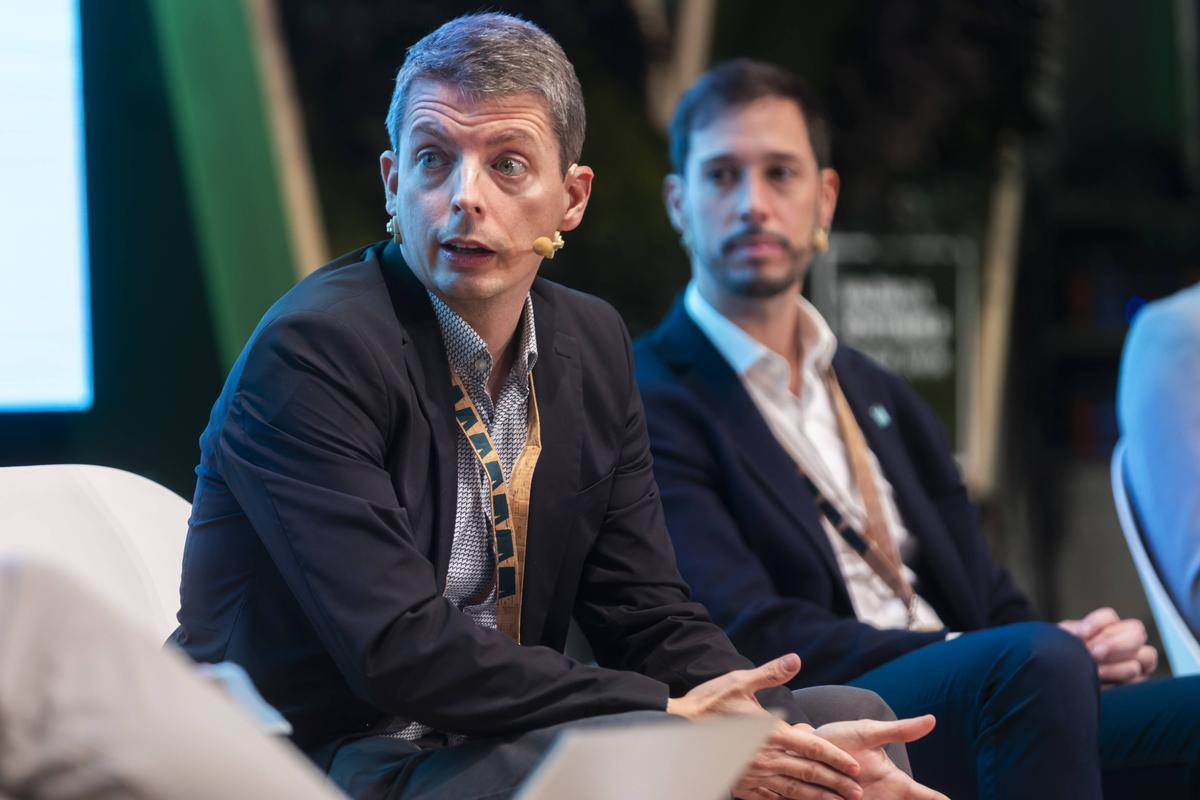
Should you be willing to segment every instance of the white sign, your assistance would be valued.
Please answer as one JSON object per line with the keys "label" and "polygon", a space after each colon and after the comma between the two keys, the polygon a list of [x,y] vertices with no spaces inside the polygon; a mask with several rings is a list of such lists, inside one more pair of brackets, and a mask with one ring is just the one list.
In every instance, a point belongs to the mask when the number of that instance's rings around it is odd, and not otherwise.
{"label": "white sign", "polygon": [[78,0],[39,0],[35,2],[0,2],[0,411],[87,410],[93,396],[88,280],[82,76]]}

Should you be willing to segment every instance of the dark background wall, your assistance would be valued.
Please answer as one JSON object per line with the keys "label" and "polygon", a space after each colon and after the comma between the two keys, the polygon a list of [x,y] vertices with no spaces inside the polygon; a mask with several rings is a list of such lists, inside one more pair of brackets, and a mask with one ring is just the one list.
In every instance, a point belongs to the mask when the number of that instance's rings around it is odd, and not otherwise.
{"label": "dark background wall", "polygon": [[[1099,568],[1087,558],[1123,559],[1103,476],[1117,432],[1113,407],[1119,353],[1130,313],[1138,304],[1200,279],[1200,113],[1184,99],[1200,71],[1194,53],[1180,49],[1179,24],[1196,24],[1196,1],[1046,0],[976,3],[953,0],[849,0],[837,3],[726,0],[718,5],[712,52],[715,59],[746,55],[774,60],[801,72],[825,98],[835,126],[835,160],[844,184],[835,227],[843,231],[961,234],[982,242],[1001,144],[1016,143],[1026,160],[1026,200],[1005,407],[1004,482],[983,509],[996,546],[1049,615],[1088,606],[1105,587],[1071,577]],[[190,496],[199,435],[226,370],[217,350],[149,0],[82,0],[96,401],[88,413],[0,415],[0,464],[97,462],[138,472]],[[629,2],[533,0],[488,4],[536,20],[561,42],[580,74],[590,118],[583,158],[598,174],[587,218],[545,275],[609,299],[636,334],[654,324],[687,279],[687,264],[661,209],[660,184],[668,166],[665,141],[646,113],[646,71],[663,53],[663,42],[644,34]],[[407,46],[448,18],[479,7],[475,2],[397,3],[391,0],[278,0],[278,12],[291,61],[331,250],[338,254],[385,235],[377,157],[387,145],[383,122],[395,72]],[[1096,526],[1105,527],[1113,548],[1095,547]],[[680,5],[666,3],[670,22]]]}

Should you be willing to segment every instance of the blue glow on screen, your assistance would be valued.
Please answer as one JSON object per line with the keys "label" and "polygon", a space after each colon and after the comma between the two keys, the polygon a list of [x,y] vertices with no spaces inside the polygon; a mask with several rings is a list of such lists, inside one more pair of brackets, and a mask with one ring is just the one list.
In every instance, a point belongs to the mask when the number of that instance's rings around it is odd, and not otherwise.
{"label": "blue glow on screen", "polygon": [[88,278],[82,75],[78,0],[38,0],[34,2],[0,2],[0,411],[80,411],[92,407],[93,391]]}

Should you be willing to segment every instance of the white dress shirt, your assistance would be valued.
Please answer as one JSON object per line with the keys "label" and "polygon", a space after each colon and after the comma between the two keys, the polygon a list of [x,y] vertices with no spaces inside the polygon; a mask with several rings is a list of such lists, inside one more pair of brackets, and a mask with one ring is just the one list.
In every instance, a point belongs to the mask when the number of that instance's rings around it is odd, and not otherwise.
{"label": "white dress shirt", "polygon": [[[800,313],[797,333],[801,358],[798,393],[789,390],[789,366],[785,358],[765,347],[720,313],[702,297],[693,282],[685,292],[684,302],[687,313],[731,366],[783,448],[826,497],[830,499],[856,529],[865,530],[865,507],[854,480],[825,377],[831,365],[837,342],[832,331],[813,305],[797,294]],[[879,628],[906,628],[908,620],[906,605],[842,538],[824,516],[821,521],[830,540],[858,619]],[[912,563],[918,544],[905,528],[894,499],[893,488],[883,475],[874,453],[869,453],[870,472],[879,490],[886,530],[890,533],[904,562]],[[914,629],[937,630],[944,627],[935,610],[919,595],[916,600]],[[902,569],[911,584],[916,577],[908,565]]]}

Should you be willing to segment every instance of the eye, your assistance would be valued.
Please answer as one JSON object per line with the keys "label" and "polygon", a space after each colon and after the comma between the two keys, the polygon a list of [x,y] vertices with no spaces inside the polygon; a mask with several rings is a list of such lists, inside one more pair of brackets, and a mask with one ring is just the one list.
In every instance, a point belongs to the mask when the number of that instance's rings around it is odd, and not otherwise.
{"label": "eye", "polygon": [[704,175],[705,180],[718,186],[728,186],[736,182],[737,176],[737,170],[733,167],[725,165],[711,167],[705,170]]}
{"label": "eye", "polygon": [[445,157],[439,151],[433,150],[422,150],[417,155],[417,163],[420,168],[427,170],[437,169],[445,164]]}
{"label": "eye", "polygon": [[516,177],[525,173],[527,169],[524,163],[517,159],[512,157],[503,157],[494,162],[493,166],[498,172],[507,177]]}
{"label": "eye", "polygon": [[782,165],[775,165],[767,168],[767,177],[773,181],[780,182],[790,180],[796,176],[796,170],[788,166]]}

